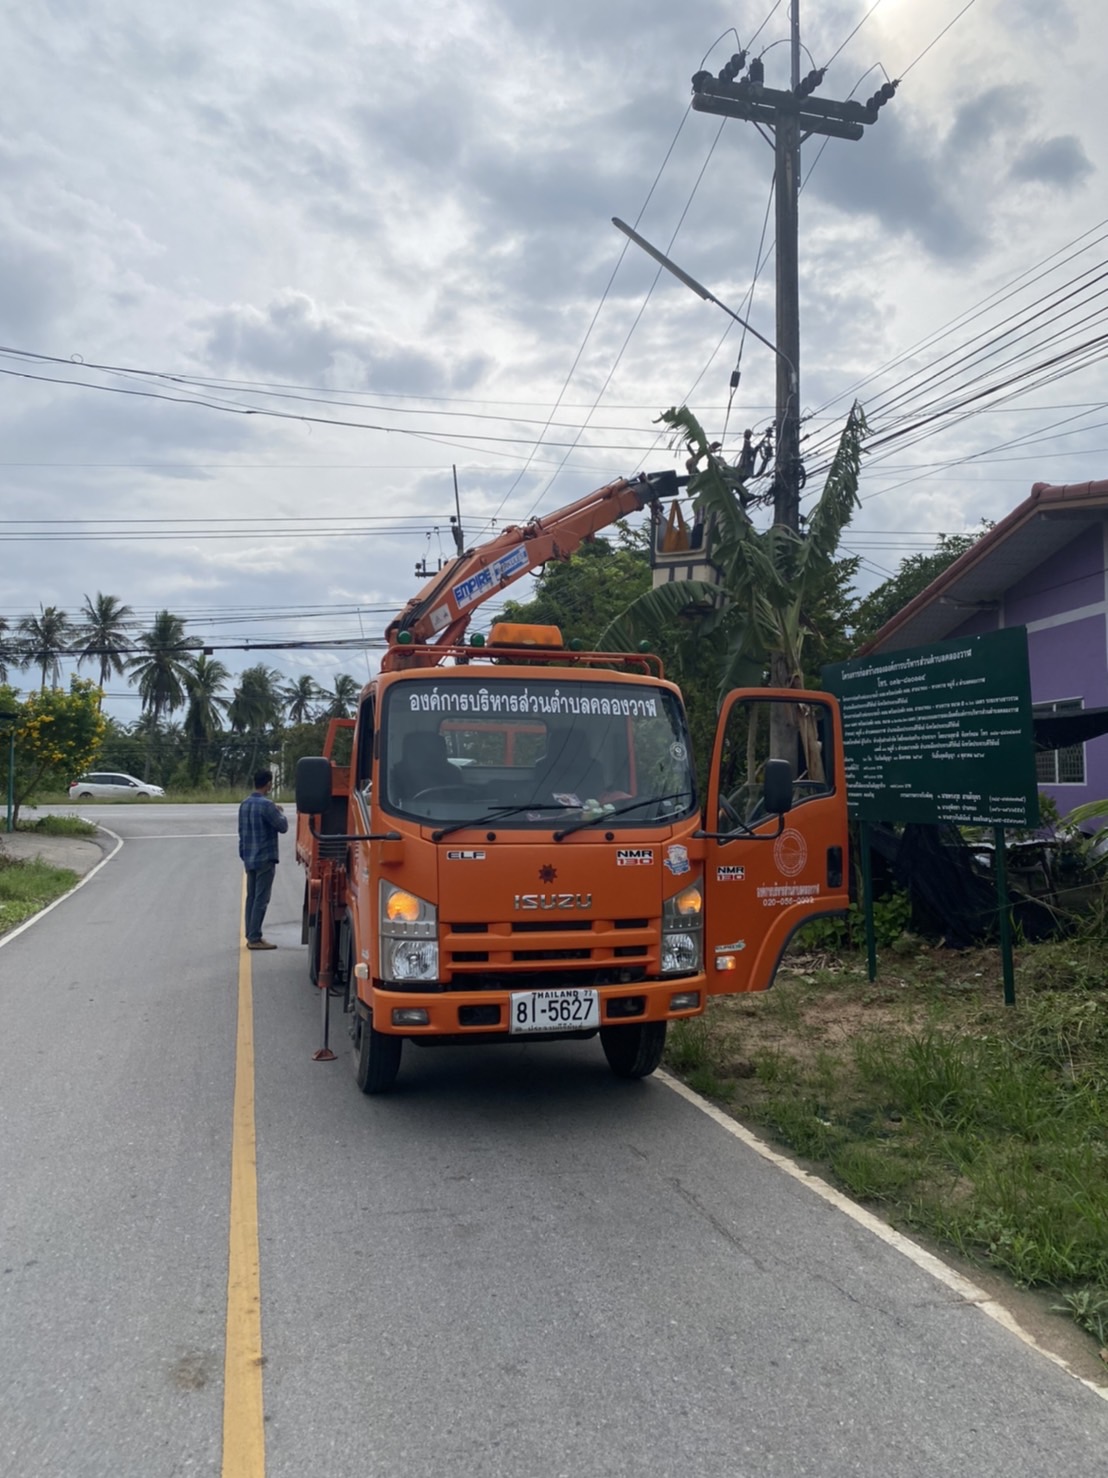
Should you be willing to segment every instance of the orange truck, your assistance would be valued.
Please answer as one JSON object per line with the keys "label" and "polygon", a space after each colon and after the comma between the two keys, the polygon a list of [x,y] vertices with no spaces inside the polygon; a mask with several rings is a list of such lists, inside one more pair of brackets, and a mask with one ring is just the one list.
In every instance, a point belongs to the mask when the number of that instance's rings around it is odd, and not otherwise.
{"label": "orange truck", "polygon": [[366,1094],[392,1087],[406,1042],[414,1046],[598,1038],[611,1069],[623,1078],[647,1076],[661,1061],[668,1023],[700,1015],[711,995],[766,989],[792,933],[806,921],[847,908],[847,825],[840,716],[832,696],[797,690],[734,690],[722,704],[709,774],[702,789],[694,772],[682,696],[653,655],[570,651],[555,628],[494,625],[487,640],[465,634],[479,604],[551,558],[567,557],[586,537],[675,489],[673,474],[617,481],[541,521],[503,530],[494,540],[449,562],[392,623],[379,675],[363,690],[355,719],[332,722],[324,755],[300,760],[296,773],[297,855],[306,872],[303,935],[323,1004],[325,1058],[330,1000],[341,998],[350,1026],[356,1080]]}

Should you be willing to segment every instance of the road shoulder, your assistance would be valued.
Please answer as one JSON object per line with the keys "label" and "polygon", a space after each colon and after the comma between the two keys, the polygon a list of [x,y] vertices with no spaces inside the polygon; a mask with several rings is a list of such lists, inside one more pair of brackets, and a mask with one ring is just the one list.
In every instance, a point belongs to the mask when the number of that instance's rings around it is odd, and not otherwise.
{"label": "road shoulder", "polygon": [[82,878],[95,867],[113,846],[113,839],[99,829],[95,838],[53,836],[35,832],[17,831],[12,833],[0,832],[0,855],[17,860],[39,859],[53,866],[70,870]]}

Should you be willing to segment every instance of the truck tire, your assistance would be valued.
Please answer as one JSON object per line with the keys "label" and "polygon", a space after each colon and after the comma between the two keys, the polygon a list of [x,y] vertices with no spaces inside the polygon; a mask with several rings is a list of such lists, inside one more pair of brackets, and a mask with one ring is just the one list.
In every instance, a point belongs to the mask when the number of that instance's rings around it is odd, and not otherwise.
{"label": "truck tire", "polygon": [[635,1079],[651,1075],[660,1064],[665,1046],[667,1022],[644,1022],[622,1026],[602,1027],[600,1031],[601,1044],[610,1068],[617,1077]]}
{"label": "truck tire", "polygon": [[358,1086],[363,1093],[369,1095],[385,1092],[393,1086],[399,1070],[403,1041],[401,1037],[375,1032],[370,1019],[363,1019],[356,1010],[353,1028],[353,1067]]}

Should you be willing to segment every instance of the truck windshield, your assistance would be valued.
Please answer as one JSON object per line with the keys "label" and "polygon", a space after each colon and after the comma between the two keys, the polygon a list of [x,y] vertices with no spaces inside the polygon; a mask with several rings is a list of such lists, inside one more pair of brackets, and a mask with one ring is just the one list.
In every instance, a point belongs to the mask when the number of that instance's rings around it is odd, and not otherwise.
{"label": "truck windshield", "polygon": [[497,829],[550,829],[607,815],[613,827],[642,827],[689,815],[697,805],[688,738],[681,706],[669,690],[640,681],[610,681],[538,676],[531,680],[450,674],[395,682],[386,692],[382,717],[381,802],[386,809],[453,832],[467,825],[496,825]]}

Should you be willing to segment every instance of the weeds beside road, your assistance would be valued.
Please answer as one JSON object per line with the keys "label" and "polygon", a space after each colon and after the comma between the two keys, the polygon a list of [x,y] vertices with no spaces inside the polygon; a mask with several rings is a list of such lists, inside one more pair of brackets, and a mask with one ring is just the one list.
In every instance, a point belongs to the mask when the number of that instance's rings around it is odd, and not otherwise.
{"label": "weeds beside road", "polygon": [[1080,937],[1025,948],[1017,958],[1017,1007],[1004,1007],[997,951],[940,951],[906,935],[881,959],[878,980],[871,984],[857,955],[791,955],[767,994],[717,998],[706,1016],[671,1028],[667,1062],[688,1084],[806,1159],[853,1196],[880,1209],[896,1225],[915,1230],[1008,1274],[1019,1285],[1052,1290],[1059,1305],[1104,1347],[1108,1344],[1108,1004],[1104,964],[1105,926],[1088,924]]}
{"label": "weeds beside road", "polygon": [[[14,858],[4,853],[4,834],[0,832],[0,935],[17,926],[72,888],[79,878],[71,869],[54,866],[39,858]],[[94,837],[97,827],[76,817],[47,815],[32,824],[18,826],[18,832],[49,836]]]}

